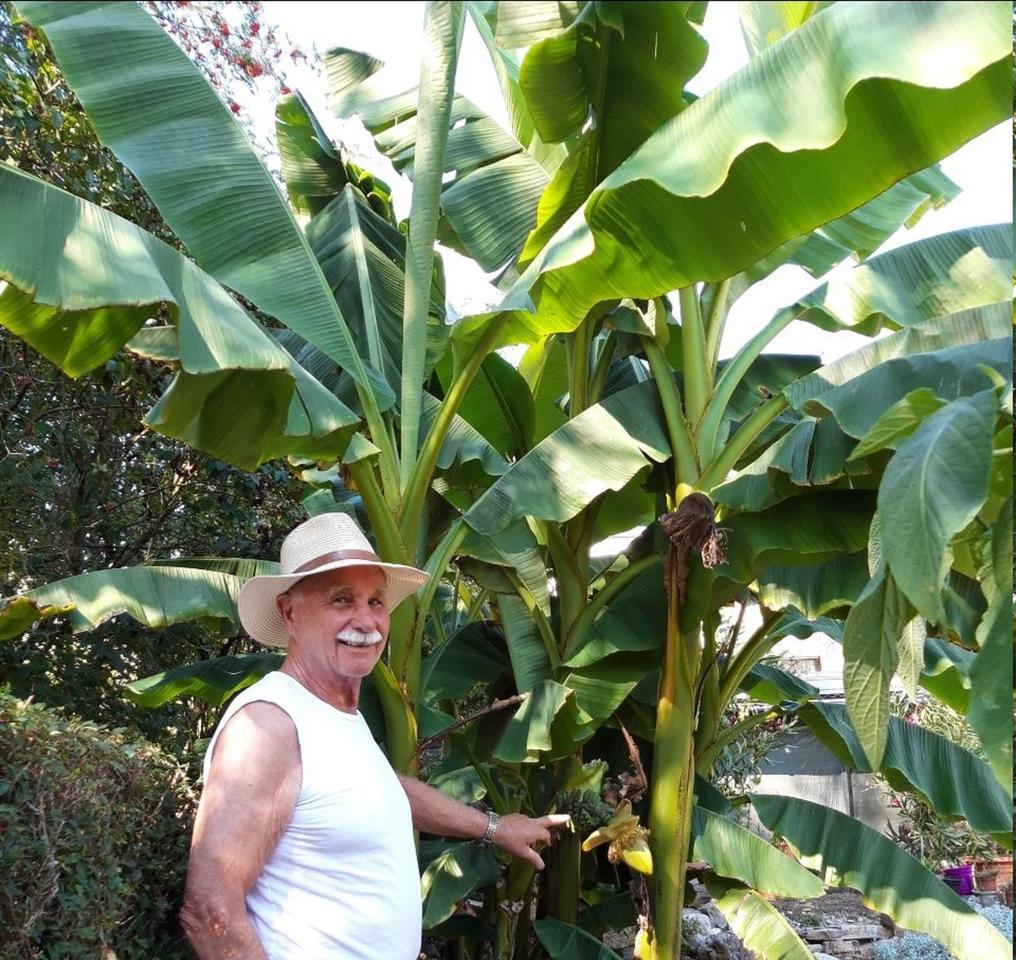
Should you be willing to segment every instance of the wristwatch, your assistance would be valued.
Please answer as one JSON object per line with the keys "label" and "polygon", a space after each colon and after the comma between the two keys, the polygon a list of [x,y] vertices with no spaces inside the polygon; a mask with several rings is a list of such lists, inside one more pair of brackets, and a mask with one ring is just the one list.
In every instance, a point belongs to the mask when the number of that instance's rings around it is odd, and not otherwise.
{"label": "wristwatch", "polygon": [[493,811],[488,811],[488,820],[485,831],[481,839],[485,844],[493,845],[495,835],[501,820],[501,816]]}

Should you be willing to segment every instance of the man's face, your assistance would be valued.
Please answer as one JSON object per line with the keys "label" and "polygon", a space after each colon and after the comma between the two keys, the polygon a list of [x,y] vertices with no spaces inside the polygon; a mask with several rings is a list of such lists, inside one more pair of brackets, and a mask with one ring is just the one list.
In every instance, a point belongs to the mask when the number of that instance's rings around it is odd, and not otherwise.
{"label": "man's face", "polygon": [[369,673],[380,658],[388,635],[390,620],[385,594],[386,580],[384,573],[376,567],[357,565],[306,577],[276,599],[289,639],[289,655],[318,678],[358,680]]}

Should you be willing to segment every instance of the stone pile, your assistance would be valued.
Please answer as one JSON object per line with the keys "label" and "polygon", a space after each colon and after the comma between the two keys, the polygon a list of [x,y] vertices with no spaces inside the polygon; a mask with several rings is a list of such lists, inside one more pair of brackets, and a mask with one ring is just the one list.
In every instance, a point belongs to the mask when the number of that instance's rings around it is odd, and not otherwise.
{"label": "stone pile", "polygon": [[818,960],[823,960],[832,956],[854,960],[865,960],[873,955],[875,945],[879,940],[891,938],[894,932],[881,923],[856,923],[812,928],[795,926],[796,931],[809,947]]}
{"label": "stone pile", "polygon": [[[877,942],[896,936],[896,929],[887,916],[880,923],[876,914],[870,912],[867,917],[839,917],[816,914],[814,923],[801,923],[788,917],[790,924],[815,956],[815,960],[871,960]],[[729,927],[725,918],[700,885],[692,882],[698,895],[694,907],[683,910],[683,941],[682,958],[689,960],[754,960],[755,954],[745,946]],[[632,960],[635,927],[603,936],[603,942],[626,960]]]}

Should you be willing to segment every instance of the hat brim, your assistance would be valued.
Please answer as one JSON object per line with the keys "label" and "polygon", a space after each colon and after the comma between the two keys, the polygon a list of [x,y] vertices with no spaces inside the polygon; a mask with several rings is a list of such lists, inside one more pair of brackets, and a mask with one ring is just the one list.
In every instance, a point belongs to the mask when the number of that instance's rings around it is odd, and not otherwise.
{"label": "hat brim", "polygon": [[247,633],[255,640],[265,645],[283,648],[287,647],[289,639],[276,603],[276,598],[302,579],[337,569],[368,566],[382,570],[386,578],[386,595],[389,609],[393,609],[427,583],[431,576],[427,572],[405,565],[357,559],[335,561],[297,574],[252,577],[242,585],[237,600],[240,621]]}

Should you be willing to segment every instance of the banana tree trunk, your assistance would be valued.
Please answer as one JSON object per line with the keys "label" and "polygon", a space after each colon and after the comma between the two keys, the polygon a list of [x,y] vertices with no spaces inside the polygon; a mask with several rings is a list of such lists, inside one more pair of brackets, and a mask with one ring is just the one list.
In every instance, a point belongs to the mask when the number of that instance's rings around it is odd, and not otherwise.
{"label": "banana tree trunk", "polygon": [[417,771],[417,740],[418,726],[416,713],[421,659],[420,649],[413,642],[415,622],[415,604],[406,602],[393,612],[389,641],[390,668],[395,689],[380,698],[385,718],[390,761],[397,770],[412,777]]}
{"label": "banana tree trunk", "polygon": [[[565,534],[551,523],[547,528],[547,540],[558,585],[559,611],[559,651],[564,649],[569,635],[588,603],[588,544],[583,545],[581,532],[593,519],[588,510],[582,512],[569,524]],[[577,924],[581,866],[581,837],[576,833],[562,833],[544,853],[546,868],[542,881],[541,902],[544,914],[573,925]],[[581,750],[554,764],[554,782],[561,785],[582,769]],[[568,543],[568,534],[574,535],[577,544]]]}
{"label": "banana tree trunk", "polygon": [[666,575],[668,609],[665,656],[658,697],[650,814],[650,840],[654,864],[652,934],[655,960],[675,960],[679,957],[682,931],[682,913],[687,865],[686,856],[690,840],[694,774],[695,681],[700,653],[698,627],[682,635],[679,626],[680,596],[677,551],[673,545],[668,552]]}
{"label": "banana tree trunk", "polygon": [[574,925],[578,923],[578,903],[580,891],[581,839],[578,833],[562,832],[553,845],[545,850],[543,855],[547,865],[544,902],[546,915],[551,916],[558,920]]}
{"label": "banana tree trunk", "polygon": [[405,689],[385,662],[381,659],[371,674],[384,716],[386,731],[386,743],[389,759],[394,769],[411,776],[417,772],[417,755],[416,751],[418,727],[414,705],[408,697]]}

